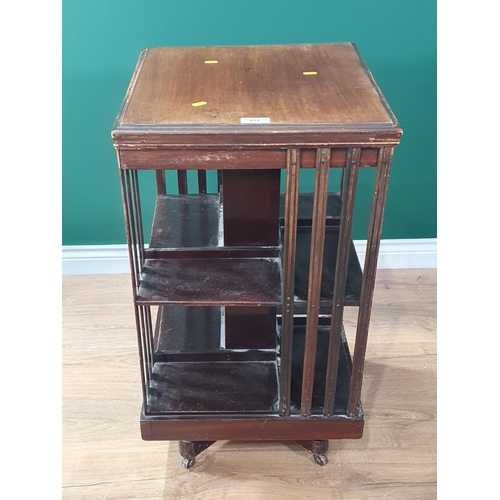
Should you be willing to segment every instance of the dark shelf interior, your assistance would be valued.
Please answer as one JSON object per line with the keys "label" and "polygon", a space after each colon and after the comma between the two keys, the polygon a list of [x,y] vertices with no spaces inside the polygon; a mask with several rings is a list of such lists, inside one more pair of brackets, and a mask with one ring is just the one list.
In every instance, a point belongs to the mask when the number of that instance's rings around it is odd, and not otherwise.
{"label": "dark shelf interior", "polygon": [[[318,334],[312,405],[312,414],[322,414],[324,402],[329,339],[329,325],[319,325]],[[293,334],[293,343],[291,389],[291,405],[292,413],[299,413],[300,409],[303,368],[303,360],[305,344],[305,325],[294,325]],[[347,406],[348,402],[351,371],[351,359],[347,342],[344,331],[342,329],[336,391],[334,405],[334,415],[347,414]]]}
{"label": "dark shelf interior", "polygon": [[[151,378],[147,391],[146,411],[148,415],[254,414],[262,416],[278,414],[279,390],[278,349],[282,278],[280,242],[284,235],[284,195],[280,196],[278,208],[279,172],[274,174],[274,207],[262,207],[247,193],[233,196],[232,203],[227,202],[224,222],[220,194],[158,195],[154,215],[149,246],[145,252],[136,300],[137,305],[159,305],[155,331]],[[294,317],[290,413],[297,416],[300,411],[305,339],[305,318],[299,316],[306,311],[314,197],[312,193],[301,193],[299,197],[295,278],[295,313],[299,315]],[[342,200],[337,193],[329,193],[328,198],[321,294],[320,314],[331,313]],[[312,414],[321,416],[323,411],[329,338],[329,317],[320,316],[312,401]],[[346,415],[351,374],[351,361],[346,339],[342,330],[334,415]],[[351,240],[345,295],[345,305],[358,305],[363,274]],[[244,173],[235,173],[234,185],[239,184]],[[257,205],[267,217],[256,217]],[[231,174],[226,174],[226,187],[231,184]],[[222,247],[224,230],[228,238]],[[263,241],[257,238],[263,232]]]}
{"label": "dark shelf interior", "polygon": [[[298,208],[298,219],[300,219],[299,224],[307,223],[307,221],[312,221],[312,217],[314,197],[314,193],[299,193]],[[338,193],[328,193],[327,204],[327,224],[335,223],[334,221],[328,219],[339,219],[341,214],[342,200]],[[280,218],[283,220],[285,213],[285,194],[280,194]]]}
{"label": "dark shelf interior", "polygon": [[[309,265],[314,197],[313,193],[300,193],[298,204],[298,218],[295,278],[295,299],[297,303],[295,309],[297,313],[305,312],[307,296],[309,273]],[[327,214],[321,288],[321,313],[331,313],[331,300],[333,296],[333,290],[339,235],[342,200],[338,193],[329,193],[327,203]],[[351,239],[349,255],[345,296],[345,305],[359,305],[362,280],[362,272],[354,245]],[[284,207],[285,197],[281,194],[280,201],[281,233],[281,241],[284,236]]]}
{"label": "dark shelf interior", "polygon": [[[295,273],[295,286],[294,291],[297,301],[307,301],[307,296],[309,273],[309,263],[311,239],[311,226],[299,226],[297,229],[297,250]],[[331,300],[333,296],[333,291],[339,234],[339,227],[335,226],[327,226],[325,232],[325,239],[321,288],[321,300]],[[362,271],[353,242],[351,240],[348,264],[345,294],[345,305],[359,305],[362,280]]]}
{"label": "dark shelf interior", "polygon": [[181,248],[204,247],[217,247],[219,242],[219,194],[192,194],[188,195],[158,195],[154,214],[149,247],[154,248]]}
{"label": "dark shelf interior", "polygon": [[[154,360],[161,362],[190,361],[272,361],[276,359],[275,345],[272,349],[259,349],[255,348],[237,349],[221,348],[221,316],[223,307],[169,305],[159,307],[155,337],[155,343]],[[245,332],[250,340],[258,334],[245,326]]]}
{"label": "dark shelf interior", "polygon": [[218,305],[277,306],[281,300],[281,279],[279,257],[267,258],[180,258],[146,259],[142,271],[139,289],[136,299],[137,303],[154,305],[165,304]]}
{"label": "dark shelf interior", "polygon": [[[220,344],[221,307],[175,306],[170,305],[159,307],[158,326],[155,336],[155,347],[153,372],[148,394],[148,413],[154,414],[189,413],[273,413],[277,411],[279,384],[275,349],[223,349]],[[312,414],[322,416],[325,392],[326,370],[330,333],[329,318],[321,315],[318,335],[312,404]],[[300,412],[306,318],[300,316],[294,318],[291,387],[291,413],[297,416]],[[342,330],[334,411],[334,415],[346,415],[352,364],[345,334]]]}
{"label": "dark shelf interior", "polygon": [[[143,268],[137,302],[141,304],[162,304],[280,306],[281,294],[280,262],[271,250],[267,257],[265,247],[253,246],[253,253],[239,259],[238,247],[220,247],[220,199],[218,194],[192,194],[188,195],[158,195],[149,248],[146,252],[146,260]],[[301,193],[299,197],[295,283],[296,313],[305,313],[308,285],[313,193]],[[339,233],[339,225],[342,200],[338,193],[329,193],[328,197],[323,270],[321,288],[321,313],[329,313],[331,307]],[[353,242],[351,240],[344,305],[359,305],[362,280],[362,272]],[[284,195],[280,195],[280,212],[283,217]],[[284,229],[281,224],[282,239]]]}
{"label": "dark shelf interior", "polygon": [[278,379],[276,362],[248,362],[193,362],[155,363],[148,393],[147,411],[151,414],[162,413],[273,413],[277,412],[278,396]]}
{"label": "dark shelf interior", "polygon": [[159,307],[155,337],[155,353],[196,353],[220,350],[221,307],[167,305]]}

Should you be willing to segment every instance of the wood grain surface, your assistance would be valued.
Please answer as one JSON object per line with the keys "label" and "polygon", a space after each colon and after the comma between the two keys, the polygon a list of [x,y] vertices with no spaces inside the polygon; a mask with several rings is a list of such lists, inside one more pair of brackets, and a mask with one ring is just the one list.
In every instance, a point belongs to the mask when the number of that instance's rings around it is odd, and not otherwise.
{"label": "wood grain surface", "polygon": [[[111,134],[120,157],[121,168],[173,168],[158,165],[158,158],[150,149],[220,149],[215,156],[208,152],[211,165],[202,168],[216,168],[219,153],[227,154],[230,149],[302,146],[330,146],[341,147],[357,145],[371,148],[381,145],[397,145],[403,132],[356,47],[350,43],[215,47],[160,47],[145,49],[141,54]],[[162,159],[178,163],[182,155],[165,154]],[[280,162],[274,152],[266,161]],[[193,162],[204,161],[195,152]],[[229,155],[232,161],[239,155]],[[281,154],[281,164],[286,159]],[[218,61],[208,65],[206,61]]]}
{"label": "wood grain surface", "polygon": [[[377,91],[363,67],[353,46],[349,43],[290,45],[214,47],[156,47],[147,50],[122,121],[124,125],[240,124],[240,118],[267,118],[273,124],[369,124],[392,123],[391,118],[379,98]],[[217,64],[206,64],[207,60],[216,60]],[[315,75],[303,74],[314,70]]]}
{"label": "wood grain surface", "polygon": [[[64,499],[127,499],[286,500],[290,498],[427,500],[436,499],[436,270],[406,270],[379,270],[377,278],[367,352],[362,397],[365,419],[364,437],[359,440],[330,441],[327,466],[321,468],[313,462],[311,453],[291,442],[217,442],[199,456],[193,469],[182,469],[177,442],[145,442],[140,439],[139,420],[141,405],[141,390],[130,280],[128,275],[63,276],[63,465],[62,478]],[[345,308],[344,325],[351,346],[353,341],[357,308]]]}

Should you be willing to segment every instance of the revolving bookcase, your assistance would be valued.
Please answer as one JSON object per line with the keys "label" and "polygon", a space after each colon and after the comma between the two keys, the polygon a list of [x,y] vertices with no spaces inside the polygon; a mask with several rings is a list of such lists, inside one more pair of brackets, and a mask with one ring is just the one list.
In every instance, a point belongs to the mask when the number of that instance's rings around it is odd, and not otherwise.
{"label": "revolving bookcase", "polygon": [[[193,467],[197,455],[217,440],[293,440],[313,453],[316,464],[325,465],[329,440],[361,438],[365,421],[360,401],[365,354],[391,157],[403,133],[355,46],[349,43],[303,45],[149,48],[141,54],[112,133],[118,156],[130,261],[143,393],[141,432],[144,440],[178,440],[184,467]],[[358,174],[362,168],[375,169],[363,270],[351,238]],[[343,324],[344,307],[359,308],[352,358]],[[154,194],[144,195],[143,175],[152,175]],[[145,197],[155,201],[150,221],[141,208]],[[300,184],[309,177],[312,193]]]}

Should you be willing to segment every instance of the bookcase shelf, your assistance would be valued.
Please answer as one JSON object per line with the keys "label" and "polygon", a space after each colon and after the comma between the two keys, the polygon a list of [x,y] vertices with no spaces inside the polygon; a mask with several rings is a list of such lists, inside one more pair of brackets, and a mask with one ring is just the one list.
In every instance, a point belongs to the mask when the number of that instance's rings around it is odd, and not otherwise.
{"label": "bookcase shelf", "polygon": [[278,257],[267,258],[180,258],[146,259],[143,266],[136,302],[142,305],[180,304],[203,305],[278,306],[281,302],[280,266]]}
{"label": "bookcase shelf", "polygon": [[155,363],[149,389],[147,411],[152,414],[192,413],[196,414],[211,413],[276,413],[278,398],[278,376],[276,361],[261,361],[257,362],[247,361],[217,361],[215,362],[191,362]]}
{"label": "bookcase shelf", "polygon": [[[224,307],[171,305],[159,306],[154,342],[154,356],[155,362],[194,361],[276,361],[276,345],[265,348],[252,348],[252,344],[257,345],[261,323],[249,322],[247,317],[244,327],[246,341],[245,348],[233,349],[227,346],[225,336],[226,320]],[[262,315],[263,319],[267,319],[267,315]],[[255,315],[249,318],[255,320]]]}
{"label": "bookcase shelf", "polygon": [[163,195],[159,194],[156,201],[151,233],[149,248],[210,248],[219,246],[219,226],[220,198],[219,194]]}

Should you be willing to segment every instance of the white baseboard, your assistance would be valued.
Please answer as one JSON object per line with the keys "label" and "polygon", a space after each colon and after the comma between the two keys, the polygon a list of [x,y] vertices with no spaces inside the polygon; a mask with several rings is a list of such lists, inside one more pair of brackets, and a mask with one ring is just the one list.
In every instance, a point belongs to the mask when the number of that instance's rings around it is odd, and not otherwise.
{"label": "white baseboard", "polygon": [[[63,274],[105,274],[130,273],[127,245],[99,245],[77,246],[62,246],[62,268]],[[401,268],[437,268],[437,238],[427,239],[404,239],[382,240],[379,254],[378,269]],[[363,265],[366,245],[366,240],[355,240],[354,244],[362,266]]]}
{"label": "white baseboard", "polygon": [[128,252],[128,246],[125,244],[118,244],[114,245],[96,245],[74,246],[62,246],[62,274],[107,274],[130,273],[130,268]]}
{"label": "white baseboard", "polygon": [[[391,239],[381,240],[378,263],[378,269],[418,268],[437,268],[437,238],[421,239]],[[363,266],[366,246],[366,240],[355,240],[354,243],[361,265]]]}

